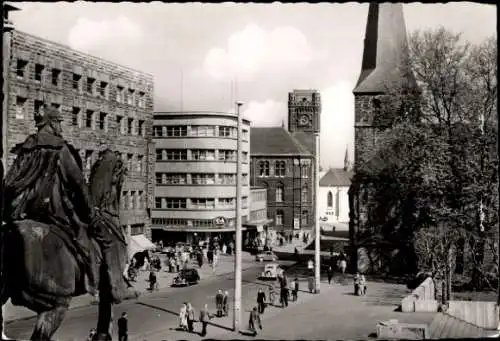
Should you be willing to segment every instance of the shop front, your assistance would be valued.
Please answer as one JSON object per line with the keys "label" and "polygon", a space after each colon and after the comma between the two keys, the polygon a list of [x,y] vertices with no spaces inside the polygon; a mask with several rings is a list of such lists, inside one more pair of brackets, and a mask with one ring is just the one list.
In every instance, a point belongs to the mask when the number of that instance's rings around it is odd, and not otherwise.
{"label": "shop front", "polygon": [[268,246],[269,247],[275,246],[277,241],[277,236],[276,232],[270,224],[272,223],[273,219],[263,219],[258,221],[252,221],[244,223],[243,226],[246,229],[243,233],[243,247],[249,248],[253,246],[262,247]]}

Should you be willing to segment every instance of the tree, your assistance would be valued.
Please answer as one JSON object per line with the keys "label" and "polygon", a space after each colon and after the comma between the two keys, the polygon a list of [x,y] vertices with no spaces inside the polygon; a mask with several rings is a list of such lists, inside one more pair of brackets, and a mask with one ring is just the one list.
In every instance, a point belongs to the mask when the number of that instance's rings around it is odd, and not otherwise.
{"label": "tree", "polygon": [[[430,270],[447,281],[447,288],[451,287],[451,269],[453,264],[449,251],[455,249],[455,260],[462,254],[460,248],[466,247],[471,255],[470,262],[457,261],[457,267],[469,266],[474,284],[479,285],[479,279],[488,281],[492,265],[485,262],[485,254],[493,255],[493,268],[498,269],[496,234],[498,230],[498,182],[497,119],[496,38],[491,38],[476,46],[462,41],[460,36],[442,28],[434,31],[416,32],[410,35],[408,63],[400,66],[411,80],[396,87],[388,88],[385,96],[381,97],[378,119],[388,128],[380,132],[374,157],[359,169],[358,175],[375,184],[375,200],[370,208],[379,233],[390,239],[401,241],[413,249],[422,270]],[[412,84],[419,85],[417,90]]]}

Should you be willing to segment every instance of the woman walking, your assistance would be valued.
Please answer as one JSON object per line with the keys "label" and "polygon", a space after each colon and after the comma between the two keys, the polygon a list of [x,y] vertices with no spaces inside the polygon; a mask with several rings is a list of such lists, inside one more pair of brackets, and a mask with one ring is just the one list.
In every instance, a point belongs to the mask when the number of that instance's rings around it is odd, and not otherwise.
{"label": "woman walking", "polygon": [[187,304],[185,303],[181,306],[179,314],[179,326],[181,330],[188,330],[187,313]]}

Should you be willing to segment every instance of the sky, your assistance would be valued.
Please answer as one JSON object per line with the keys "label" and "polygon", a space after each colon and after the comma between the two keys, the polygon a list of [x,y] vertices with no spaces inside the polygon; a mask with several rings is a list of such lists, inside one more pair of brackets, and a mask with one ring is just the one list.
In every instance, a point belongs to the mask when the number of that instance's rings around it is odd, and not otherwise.
{"label": "sky", "polygon": [[[252,126],[280,126],[283,122],[287,125],[287,107],[288,93],[294,89],[318,89],[321,93],[322,102],[320,162],[323,168],[342,167],[347,147],[352,162],[354,146],[354,99],[352,92],[360,73],[368,3],[270,4],[238,4],[232,3],[204,4],[198,3],[170,4],[158,2],[144,3],[100,3],[80,2],[61,2],[50,3],[34,2],[16,3],[23,10],[10,13],[17,29],[152,74],[155,82],[155,111],[197,110],[216,111],[233,111],[236,99],[245,103],[242,109],[243,115],[252,121]],[[462,2],[443,4],[404,3],[404,14],[408,33],[418,30],[434,29],[442,26],[456,33],[461,32],[464,39],[476,44],[496,34],[496,7],[492,5]]]}

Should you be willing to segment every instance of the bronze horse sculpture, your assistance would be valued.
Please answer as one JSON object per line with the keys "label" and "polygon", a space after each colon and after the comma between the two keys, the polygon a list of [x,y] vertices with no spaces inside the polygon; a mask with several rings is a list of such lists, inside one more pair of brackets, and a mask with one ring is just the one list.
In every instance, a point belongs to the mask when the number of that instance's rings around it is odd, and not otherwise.
{"label": "bronze horse sculpture", "polygon": [[[84,274],[69,243],[51,225],[26,219],[2,226],[0,242],[0,302],[2,306],[10,299],[14,305],[23,306],[37,313],[38,317],[31,338],[35,341],[50,341],[53,336],[62,323],[72,298],[87,293]],[[126,237],[119,224],[117,214],[109,214],[109,212],[119,212],[121,188],[126,174],[126,169],[120,157],[113,151],[107,149],[100,153],[99,160],[93,165],[89,182],[89,193],[97,212],[89,226],[87,234],[91,257],[99,285],[99,309],[97,329],[98,340],[111,340],[110,328],[112,320],[112,305],[111,288],[114,284],[104,275],[106,271],[101,252],[96,239],[104,234],[108,243],[115,250],[114,265],[124,271],[127,260],[127,250]],[[3,326],[3,318],[1,314],[0,335],[4,335]],[[96,229],[101,229],[100,233],[92,233]]]}

